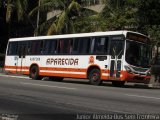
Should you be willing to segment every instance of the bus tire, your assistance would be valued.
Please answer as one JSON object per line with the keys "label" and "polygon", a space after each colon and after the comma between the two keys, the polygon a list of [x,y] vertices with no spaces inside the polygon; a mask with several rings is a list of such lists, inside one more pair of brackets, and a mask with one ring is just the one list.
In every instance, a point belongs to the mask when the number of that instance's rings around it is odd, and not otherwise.
{"label": "bus tire", "polygon": [[39,74],[39,70],[38,66],[35,65],[31,67],[30,70],[30,75],[29,73],[30,78],[32,78],[34,80],[41,80],[42,78]]}
{"label": "bus tire", "polygon": [[100,85],[102,82],[103,81],[99,78],[101,78],[101,74],[99,69],[92,69],[89,73],[89,80],[90,84],[95,85]]}
{"label": "bus tire", "polygon": [[125,83],[125,81],[112,81],[112,85],[116,87],[123,87]]}

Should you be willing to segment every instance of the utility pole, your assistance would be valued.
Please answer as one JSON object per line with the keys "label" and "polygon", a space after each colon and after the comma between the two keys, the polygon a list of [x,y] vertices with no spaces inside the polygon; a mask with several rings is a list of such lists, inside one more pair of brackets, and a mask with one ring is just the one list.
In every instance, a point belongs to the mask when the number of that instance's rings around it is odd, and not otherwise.
{"label": "utility pole", "polygon": [[[40,13],[39,8],[38,8],[37,19],[37,30],[39,26]],[[39,0],[38,3],[38,7],[41,7],[40,6],[40,2],[42,1]],[[36,37],[36,34],[35,35]]]}

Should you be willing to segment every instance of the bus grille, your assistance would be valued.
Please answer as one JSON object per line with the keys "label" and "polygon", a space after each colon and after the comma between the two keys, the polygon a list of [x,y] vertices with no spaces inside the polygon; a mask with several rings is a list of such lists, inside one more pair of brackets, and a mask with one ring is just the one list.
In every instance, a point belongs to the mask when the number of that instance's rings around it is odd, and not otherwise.
{"label": "bus grille", "polygon": [[132,69],[133,67],[134,71],[139,72],[145,72],[149,69],[147,68],[134,67],[132,66]]}

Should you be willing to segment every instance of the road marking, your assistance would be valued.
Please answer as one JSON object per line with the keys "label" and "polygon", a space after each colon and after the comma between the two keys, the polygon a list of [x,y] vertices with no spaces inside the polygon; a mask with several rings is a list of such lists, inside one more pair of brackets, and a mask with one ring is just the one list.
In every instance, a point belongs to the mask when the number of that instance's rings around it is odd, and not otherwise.
{"label": "road marking", "polygon": [[3,75],[1,74],[0,76],[4,77],[8,77],[17,78],[30,79],[29,77],[21,76],[15,76],[7,75]]}
{"label": "road marking", "polygon": [[23,82],[20,82],[20,84],[29,85],[36,86],[47,87],[54,88],[65,89],[76,90],[76,88],[63,87],[59,86],[54,86],[48,85],[36,84]]}
{"label": "road marking", "polygon": [[159,100],[160,98],[156,97],[145,96],[135,95],[125,94],[125,95],[134,97],[138,97],[150,99],[154,99]]}

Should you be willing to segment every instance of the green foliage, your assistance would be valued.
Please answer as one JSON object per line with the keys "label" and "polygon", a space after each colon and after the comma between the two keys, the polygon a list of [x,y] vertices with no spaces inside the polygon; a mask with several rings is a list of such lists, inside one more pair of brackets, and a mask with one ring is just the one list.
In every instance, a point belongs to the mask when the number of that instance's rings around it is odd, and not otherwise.
{"label": "green foliage", "polygon": [[6,10],[7,8],[6,15],[6,21],[9,22],[11,20],[12,14],[14,11],[17,13],[18,22],[19,21],[24,19],[25,10],[26,12],[28,5],[28,0],[13,0],[15,1],[11,0],[7,0],[7,6]]}
{"label": "green foliage", "polygon": [[41,2],[40,6],[37,7],[31,11],[29,15],[31,16],[36,13],[37,10],[45,12],[49,12],[55,10],[57,13],[59,9],[59,14],[56,15],[51,17],[49,20],[45,21],[36,29],[36,33],[42,34],[44,33],[48,35],[55,34],[59,34],[74,33],[78,31],[78,23],[74,23],[77,22],[79,22],[79,19],[84,19],[84,17],[88,17],[90,15],[97,14],[97,13],[93,11],[88,9],[81,6],[78,1],[74,0],[67,0],[69,1],[63,0],[43,0],[45,1]]}
{"label": "green foliage", "polygon": [[138,10],[136,18],[137,16],[139,24],[137,31],[141,32],[149,36],[150,36],[152,44],[155,45],[160,45],[160,17],[159,15],[160,11],[160,1],[158,0],[159,1],[153,0],[141,0],[137,2],[139,3],[138,4],[137,6]]}
{"label": "green foliage", "polygon": [[101,13],[101,18],[102,16],[104,20],[105,19],[106,24],[107,22],[106,30],[116,30],[132,28],[132,30],[134,26],[138,26],[136,25],[138,24],[135,16],[137,11],[139,10],[135,7],[135,2],[131,1],[133,0],[126,1],[128,0],[106,0],[106,4],[105,7]]}
{"label": "green foliage", "polygon": [[[47,20],[41,20],[41,25],[34,31],[40,35],[63,34],[69,33],[86,32],[104,31],[111,30],[120,30],[124,29],[137,31],[145,34],[150,36],[153,44],[160,44],[160,35],[159,37],[160,29],[160,14],[159,16],[160,10],[160,1],[154,0],[104,0],[105,6],[101,13],[98,13],[85,7],[91,5],[93,2],[93,0],[40,0],[40,6],[35,7],[29,14],[30,17],[33,16],[33,19],[37,19],[37,11],[39,11],[42,16],[46,15],[47,13],[53,11],[58,13],[54,16],[53,16]],[[9,22],[13,13],[13,12],[17,13],[17,21],[24,20],[24,14],[28,7],[28,0],[6,0],[7,7],[6,10],[6,21]],[[0,8],[2,5],[2,0],[0,2]]]}
{"label": "green foliage", "polygon": [[160,15],[159,17],[160,9],[160,1],[152,0],[106,0],[106,4],[105,7],[101,13],[101,16],[99,16],[103,19],[101,21],[105,22],[107,24],[104,24],[106,28],[104,29],[109,30],[120,30],[125,29],[137,31],[145,34],[149,36],[150,36],[151,40],[153,45],[160,45]]}
{"label": "green foliage", "polygon": [[160,46],[160,25],[148,25],[144,27],[146,28],[145,29],[148,34],[149,36],[150,34],[151,41],[153,46],[154,45]]}

